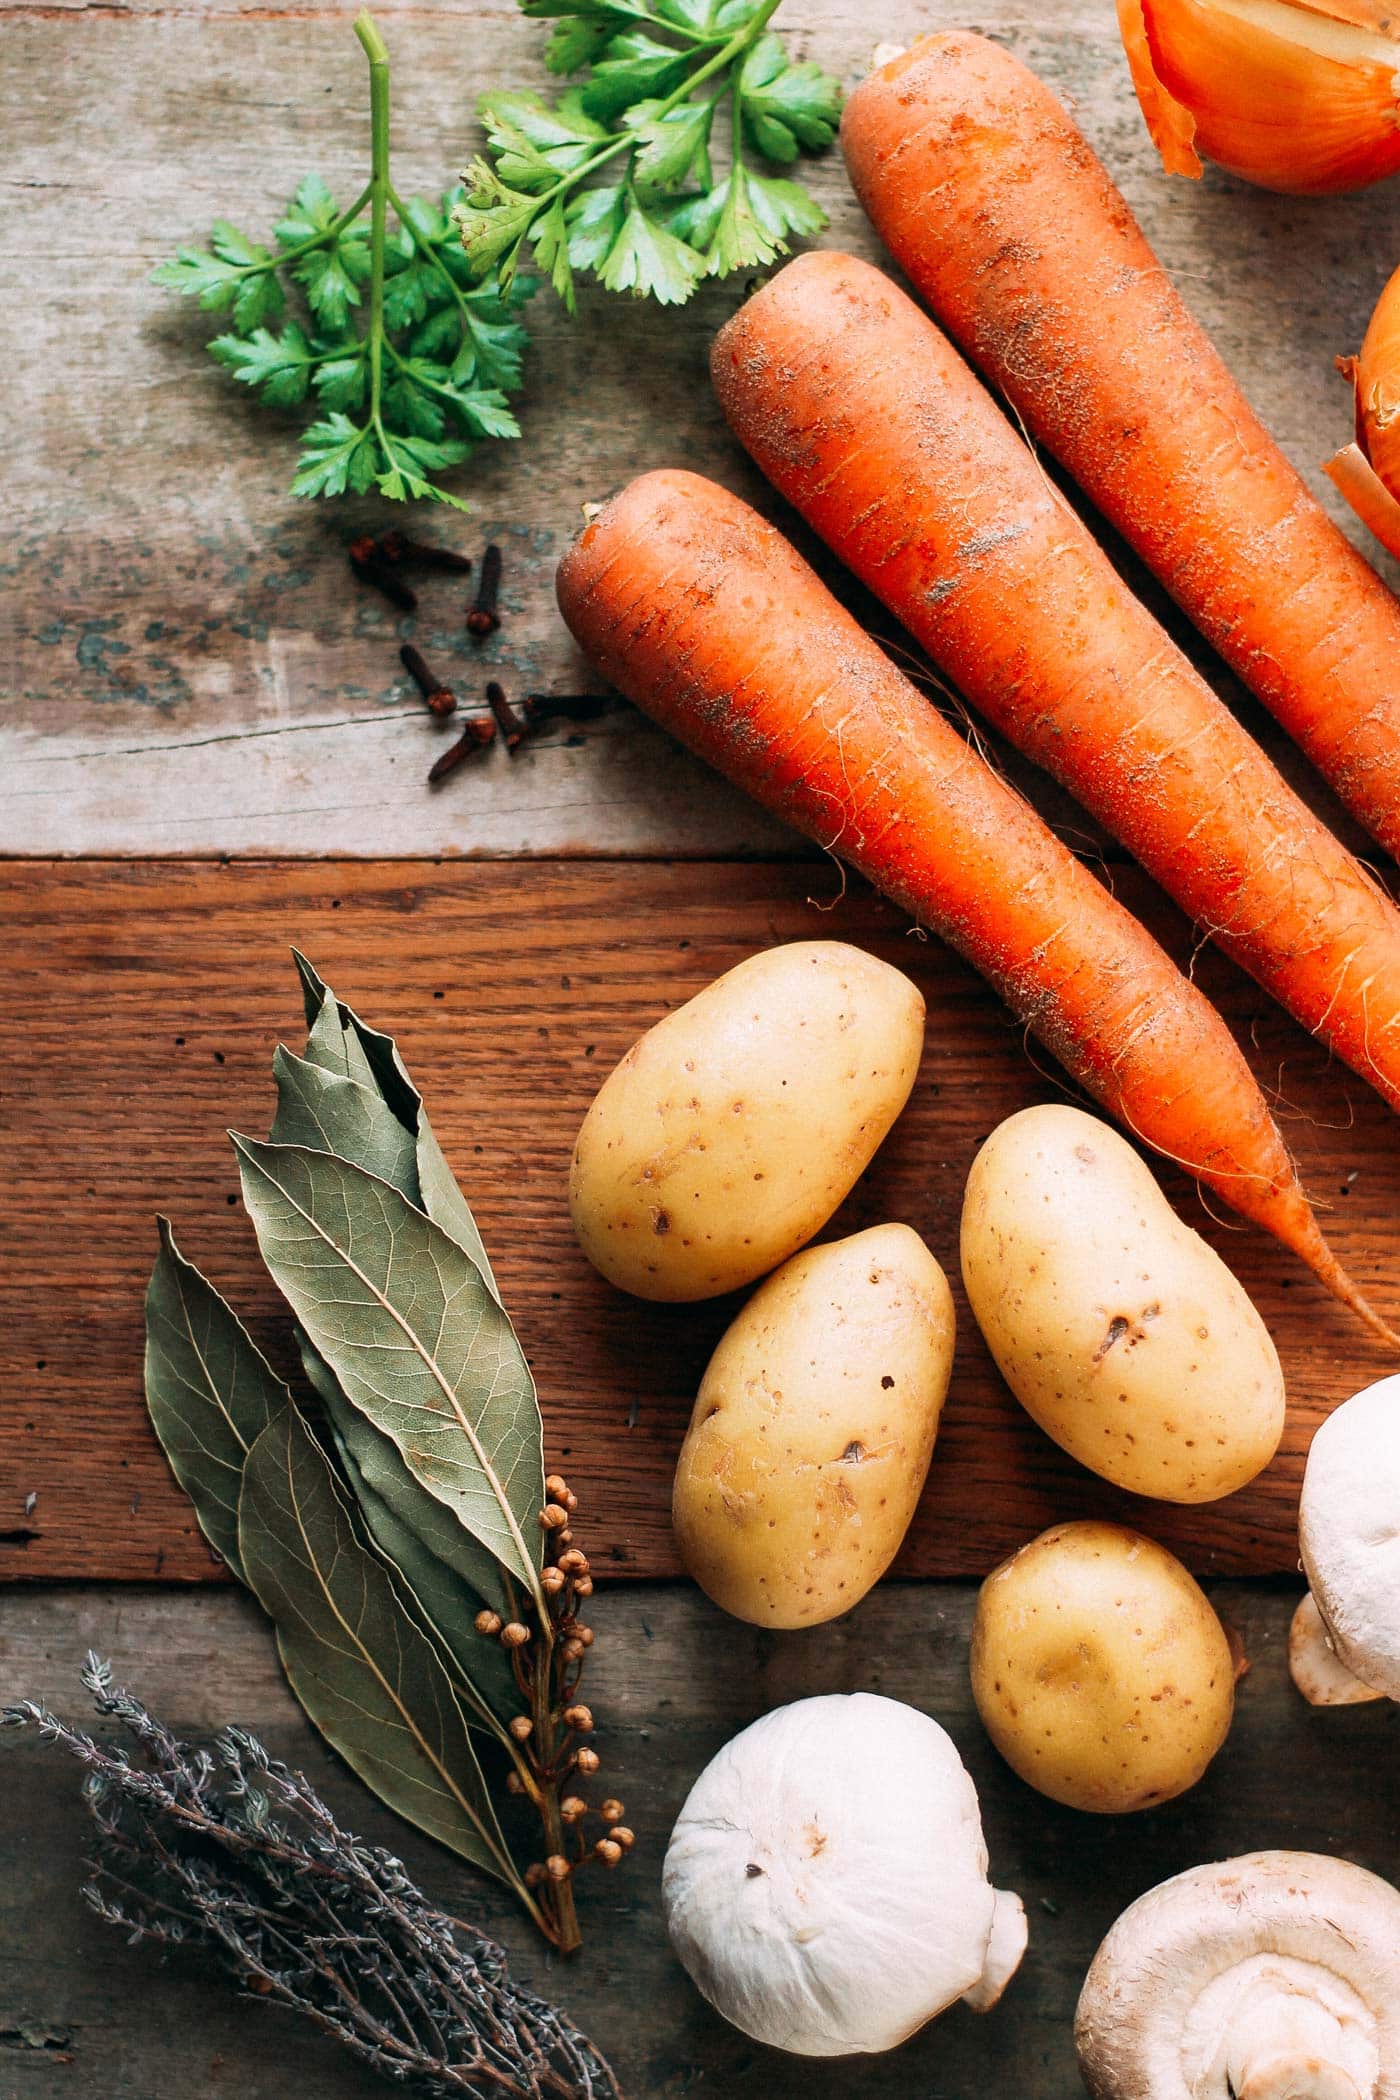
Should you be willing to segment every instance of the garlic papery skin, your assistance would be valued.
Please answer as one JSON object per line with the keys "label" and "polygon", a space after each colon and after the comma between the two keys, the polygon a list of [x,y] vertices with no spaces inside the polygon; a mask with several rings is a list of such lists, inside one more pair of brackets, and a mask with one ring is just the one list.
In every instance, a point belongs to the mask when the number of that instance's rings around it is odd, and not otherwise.
{"label": "garlic papery skin", "polygon": [[1276,1851],[1195,1868],[1151,1890],[1121,1915],[1098,1951],[1081,1994],[1074,2032],[1085,2082],[1094,2100],[1395,2100],[1400,2093],[1400,1896],[1390,1885],[1352,1863],[1319,1855]]}
{"label": "garlic papery skin", "polygon": [[1325,463],[1325,468],[1356,513],[1392,555],[1400,559],[1400,274],[1398,270],[1386,285],[1374,311],[1358,357],[1337,360],[1340,370],[1354,383],[1355,441]]}
{"label": "garlic papery skin", "polygon": [[773,1711],[733,1738],[697,1778],[672,1834],[663,1872],[664,1909],[675,1952],[702,1993],[725,2018],[754,2040],[803,2056],[833,2057],[891,2049],[960,1996],[980,2011],[995,2001],[1025,1951],[1026,1925],[1020,1899],[991,1889],[975,1789],[950,1739],[934,1720],[902,1703],[868,1694],[816,1696]]}
{"label": "garlic papery skin", "polygon": [[1202,157],[1259,186],[1294,194],[1325,194],[1362,188],[1400,169],[1400,21],[1377,0],[1118,0],[1119,23],[1139,103],[1169,172],[1200,176]]}

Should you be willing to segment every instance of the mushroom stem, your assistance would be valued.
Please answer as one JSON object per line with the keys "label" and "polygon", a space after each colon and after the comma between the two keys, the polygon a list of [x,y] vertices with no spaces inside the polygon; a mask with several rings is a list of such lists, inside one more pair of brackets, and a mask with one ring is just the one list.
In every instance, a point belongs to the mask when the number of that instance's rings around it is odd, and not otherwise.
{"label": "mushroom stem", "polygon": [[1311,1591],[1301,1600],[1291,1623],[1289,1639],[1289,1668],[1295,1686],[1310,1704],[1322,1706],[1359,1704],[1378,1700],[1386,1695],[1360,1680],[1340,1658],[1326,1622]]}
{"label": "mushroom stem", "polygon": [[1020,1964],[1027,1945],[1028,1929],[1023,1903],[1017,1894],[994,1890],[994,1910],[982,1976],[963,1995],[963,2001],[973,2010],[984,2013],[997,2003]]}
{"label": "mushroom stem", "polygon": [[1341,2021],[1313,1996],[1293,1990],[1280,1980],[1254,1990],[1232,2011],[1227,2060],[1228,2090],[1240,2100],[1364,2100],[1357,2084],[1336,2058],[1343,2053]]}

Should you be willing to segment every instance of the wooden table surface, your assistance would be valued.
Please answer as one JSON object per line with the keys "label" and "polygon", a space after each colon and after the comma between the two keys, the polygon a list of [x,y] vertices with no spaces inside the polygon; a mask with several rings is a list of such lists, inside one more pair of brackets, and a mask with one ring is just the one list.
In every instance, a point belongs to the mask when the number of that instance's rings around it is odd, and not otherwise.
{"label": "wooden table surface", "polygon": [[[1293,1403],[1280,1462],[1241,1498],[1196,1514],[1131,1504],[1079,1473],[1023,1420],[963,1317],[956,1376],[933,1476],[899,1571],[962,1580],[887,1585],[850,1618],[814,1636],[764,1637],[725,1622],[674,1576],[665,1489],[699,1369],[730,1308],[632,1308],[601,1286],[572,1247],[560,1196],[571,1131],[605,1068],[651,1018],[756,946],[811,934],[859,940],[911,970],[930,1002],[929,1049],[914,1104],[837,1224],[906,1216],[953,1267],[960,1182],[977,1141],[1003,1113],[1058,1091],[971,973],[690,760],[625,707],[425,788],[438,737],[397,664],[406,639],[463,684],[577,690],[586,677],[553,608],[551,571],[587,500],[662,462],[706,471],[779,515],[723,429],[704,376],[708,340],[741,288],[709,287],[679,314],[584,294],[577,323],[538,300],[519,446],[488,448],[471,474],[474,516],[422,515],[414,526],[474,552],[490,537],[505,548],[504,625],[484,647],[465,639],[462,590],[438,579],[409,619],[349,580],[344,547],[381,509],[290,501],[291,439],[203,356],[209,320],[146,282],[150,267],[224,214],[260,233],[310,166],[344,189],[364,163],[363,65],[348,6],[218,0],[0,1],[6,150],[1,328],[11,407],[0,623],[0,905],[7,951],[0,1086],[0,1699],[37,1691],[76,1711],[76,1666],[90,1644],[189,1729],[242,1718],[325,1780],[348,1820],[401,1846],[429,1885],[503,1932],[524,1974],[546,1965],[495,1896],[388,1820],[319,1749],[280,1683],[264,1625],[218,1576],[142,1420],[139,1305],[157,1206],[273,1339],[221,1131],[266,1118],[270,1048],[297,1025],[287,942],[307,946],[340,990],[400,1037],[489,1240],[539,1375],[552,1451],[576,1472],[607,1567],[596,1682],[610,1775],[644,1833],[634,1863],[595,1894],[580,1961],[546,1977],[614,2058],[631,2095],[1068,2095],[1076,2089],[1069,2027],[1081,1973],[1111,1916],[1146,1884],[1198,1859],[1277,1842],[1338,1850],[1400,1879],[1393,1707],[1315,1715],[1293,1697],[1283,1667],[1297,1482],[1311,1424],[1385,1362],[1271,1244],[1207,1218],[1182,1179],[1168,1191],[1236,1266],[1279,1335]],[[733,1729],[783,1698],[859,1687],[910,1697],[949,1725],[980,1783],[997,1878],[1027,1893],[1033,1953],[1003,2008],[984,2022],[958,2012],[886,2062],[814,2069],[751,2048],[703,2008],[665,1951],[656,1898],[663,1838],[694,1771]],[[1130,1514],[1198,1566],[1252,1652],[1234,1736],[1203,1788],[1127,1828],[1050,1809],[999,1766],[970,1712],[964,1657],[975,1574],[1055,1515]],[[1064,93],[1259,409],[1336,516],[1319,463],[1349,432],[1332,354],[1355,348],[1393,258],[1394,190],[1317,203],[1162,176],[1132,98],[1108,0],[991,0],[973,23],[1005,39]],[[156,1967],[82,1915],[75,1896],[83,1824],[72,1773],[28,1743],[0,1757],[0,2100],[149,2100],[178,2091],[278,2100],[381,2091],[322,2044],[179,1962]],[[1340,1252],[1394,1313],[1400,1160],[1388,1114],[1209,951],[1198,967],[1271,1089]],[[400,188],[439,189],[475,146],[472,97],[486,83],[541,84],[544,31],[505,0],[385,0]],[[853,84],[875,43],[970,20],[948,0],[896,0],[875,19],[851,0],[788,0],[780,22],[798,48]],[[1007,770],[1183,959],[1192,933],[1060,794],[1011,758]],[[1355,829],[1118,548],[1128,574],[1304,793],[1355,844]],[[833,154],[810,171],[836,244],[879,259]],[[892,623],[846,590],[877,633]]]}

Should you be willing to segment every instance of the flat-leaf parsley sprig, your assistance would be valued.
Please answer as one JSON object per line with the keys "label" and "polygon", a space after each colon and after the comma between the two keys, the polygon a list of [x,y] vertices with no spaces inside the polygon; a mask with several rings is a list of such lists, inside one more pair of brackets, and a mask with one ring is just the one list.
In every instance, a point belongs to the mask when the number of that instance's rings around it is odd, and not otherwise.
{"label": "flat-leaf parsley sprig", "polygon": [[[475,276],[512,284],[529,241],[537,264],[572,310],[575,271],[591,270],[606,288],[677,305],[688,299],[702,279],[765,266],[787,250],[787,236],[815,234],[827,216],[801,184],[773,171],[832,143],[842,102],[840,85],[813,63],[794,63],[768,25],[779,0],[541,0],[520,0],[527,16],[556,18],[546,60],[552,72],[583,76],[553,102],[529,92],[489,91],[478,102],[488,136],[488,156],[472,163],[455,217]],[[720,109],[728,108],[729,167],[718,176],[711,157]]]}
{"label": "flat-leaf parsley sprig", "polygon": [[[520,390],[526,334],[516,315],[536,286],[520,275],[503,288],[493,272],[472,271],[452,223],[463,192],[453,189],[437,204],[400,196],[390,178],[388,53],[377,27],[366,12],[354,24],[370,66],[371,173],[363,189],[343,211],[318,175],[303,180],[269,249],[220,220],[212,230],[209,251],[184,250],[154,272],[154,282],[197,297],[202,308],[229,313],[230,328],[209,343],[210,354],[269,405],[291,409],[314,400],[321,413],[305,428],[292,494],[310,497],[376,490],[388,498],[432,498],[466,509],[435,477],[465,461],[477,440],[520,435],[508,398]],[[288,314],[288,293],[294,286],[305,309],[301,318]]]}

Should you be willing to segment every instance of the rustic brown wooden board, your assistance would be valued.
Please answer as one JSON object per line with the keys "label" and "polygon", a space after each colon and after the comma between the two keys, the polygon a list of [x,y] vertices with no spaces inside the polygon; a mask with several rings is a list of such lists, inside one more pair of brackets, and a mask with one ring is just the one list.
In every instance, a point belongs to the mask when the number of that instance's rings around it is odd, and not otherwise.
{"label": "rustic brown wooden board", "polygon": [[[89,863],[8,865],[0,891],[7,982],[3,1013],[6,1133],[0,1306],[0,1571],[9,1576],[208,1579],[217,1571],[145,1425],[140,1390],[141,1303],[158,1207],[172,1214],[182,1246],[223,1285],[288,1372],[287,1335],[240,1209],[224,1127],[267,1128],[273,1043],[299,1040],[300,1006],[286,948],[295,940],[364,1014],[397,1034],[482,1225],[540,1384],[552,1461],[566,1463],[584,1496],[586,1538],[609,1570],[639,1577],[677,1572],[668,1519],[670,1474],[700,1370],[734,1303],[663,1309],[623,1298],[595,1276],[574,1245],[563,1200],[568,1152],[578,1122],[603,1074],[646,1024],[753,949],[791,937],[851,937],[910,971],[930,1003],[926,1060],[908,1112],[834,1224],[847,1230],[893,1216],[913,1223],[952,1272],[961,1187],[976,1144],[1003,1115],[1057,1090],[1026,1056],[1019,1033],[971,973],[867,892],[824,864]],[[1128,1512],[1207,1571],[1258,1572],[1293,1567],[1295,1498],[1307,1436],[1325,1408],[1390,1367],[1383,1351],[1270,1240],[1209,1219],[1185,1178],[1167,1171],[1172,1196],[1237,1267],[1279,1340],[1293,1404],[1285,1451],[1270,1473],[1233,1501],[1192,1511],[1131,1504],[1080,1471],[1033,1429],[998,1382],[964,1308],[953,1390],[929,1486],[900,1567],[906,1574],[975,1575],[1043,1524],[1073,1512]],[[1204,953],[1197,972],[1283,1095],[1281,1113],[1344,1261],[1394,1316],[1400,1292],[1394,1253],[1400,1162],[1392,1116],[1362,1084],[1334,1067],[1228,965]],[[1137,875],[1117,870],[1119,892],[1185,959],[1190,938]]]}
{"label": "rustic brown wooden board", "polygon": [[[508,1898],[384,1813],[317,1741],[280,1681],[267,1628],[241,1595],[13,1591],[0,1598],[0,1701],[37,1695],[76,1721],[84,1708],[76,1670],[90,1645],[179,1729],[202,1733],[237,1717],[313,1778],[350,1826],[393,1847],[438,1900],[500,1935],[517,1973],[565,2004],[608,2053],[631,2100],[873,2100],[1082,2100],[1072,2045],[1073,2006],[1095,1946],[1118,1911],[1148,1886],[1195,1863],[1272,1845],[1336,1852],[1400,1880],[1400,1833],[1393,1778],[1400,1737],[1400,1707],[1310,1711],[1287,1683],[1283,1651],[1296,1585],[1215,1584],[1215,1605],[1242,1634],[1253,1665],[1240,1687],[1234,1730],[1204,1782],[1182,1800],[1124,1822],[1061,1810],[1017,1782],[989,1746],[970,1703],[966,1657],[973,1597],[967,1589],[886,1584],[846,1619],[808,1634],[769,1636],[724,1619],[693,1591],[640,1585],[596,1597],[589,1689],[600,1720],[601,1779],[624,1800],[639,1841],[624,1870],[579,1890],[586,1945],[570,1966],[548,1960]],[[668,1950],[659,1900],[660,1863],[673,1819],[696,1772],[728,1737],[769,1707],[815,1693],[874,1689],[932,1712],[951,1732],[977,1783],[995,1882],[1023,1894],[1031,1926],[1028,1955],[1000,2007],[981,2018],[959,2007],[892,2055],[820,2065],[752,2046],[701,2003]],[[158,1959],[88,1916],[77,1897],[85,1829],[75,1768],[29,1739],[0,1748],[0,2089],[8,2100],[221,2100],[373,2100],[388,2089],[291,2018],[244,1998],[192,1956]]]}

